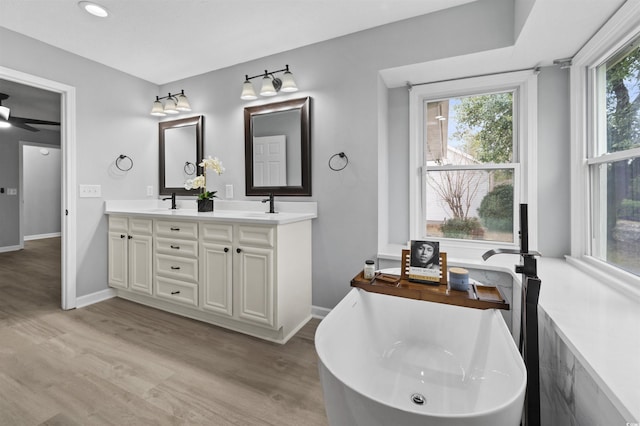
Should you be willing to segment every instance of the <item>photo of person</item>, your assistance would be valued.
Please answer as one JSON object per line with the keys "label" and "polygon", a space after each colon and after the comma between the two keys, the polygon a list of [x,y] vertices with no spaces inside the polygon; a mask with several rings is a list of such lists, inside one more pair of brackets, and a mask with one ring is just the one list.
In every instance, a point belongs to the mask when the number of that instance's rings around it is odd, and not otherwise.
{"label": "photo of person", "polygon": [[432,269],[439,267],[439,245],[437,242],[421,241],[416,240],[412,241],[411,250],[411,257],[410,266]]}
{"label": "photo of person", "polygon": [[440,260],[439,243],[430,241],[418,240],[412,240],[411,244],[409,268],[409,280],[420,282],[439,282],[440,278]]}

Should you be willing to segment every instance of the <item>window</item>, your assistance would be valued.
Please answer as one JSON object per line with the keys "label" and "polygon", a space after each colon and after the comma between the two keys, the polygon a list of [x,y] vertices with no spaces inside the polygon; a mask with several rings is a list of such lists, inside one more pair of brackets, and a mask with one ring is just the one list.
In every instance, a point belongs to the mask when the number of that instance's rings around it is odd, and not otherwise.
{"label": "window", "polygon": [[591,68],[590,79],[593,96],[593,118],[590,141],[587,153],[589,191],[591,201],[590,246],[588,250],[593,257],[636,275],[640,275],[640,187],[640,38],[636,38],[601,62]]}
{"label": "window", "polygon": [[[519,226],[517,218],[518,204],[527,201],[527,194],[535,194],[535,140],[537,97],[536,73],[532,71],[521,71],[413,87],[411,94],[411,165],[410,194],[411,239],[427,238],[441,241],[443,248],[458,257],[477,256],[477,252],[463,251],[477,249],[484,250],[489,246],[518,246],[517,230]],[[536,246],[536,219],[530,216],[530,239],[532,248]],[[528,211],[535,213],[537,207],[531,206]],[[527,202],[535,205],[535,197]]]}
{"label": "window", "polygon": [[425,179],[424,190],[425,232],[427,237],[438,237],[471,240],[514,242],[514,198],[517,161],[517,154],[514,150],[514,103],[515,90],[477,95],[424,101],[425,116],[423,149],[424,153],[423,174]]}

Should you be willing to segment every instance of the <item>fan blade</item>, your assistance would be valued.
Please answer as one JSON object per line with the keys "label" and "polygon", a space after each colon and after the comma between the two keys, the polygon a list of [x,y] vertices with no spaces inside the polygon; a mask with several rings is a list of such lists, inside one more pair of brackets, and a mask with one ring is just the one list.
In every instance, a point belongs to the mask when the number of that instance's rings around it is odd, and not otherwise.
{"label": "fan blade", "polygon": [[39,130],[22,122],[9,120],[9,121],[13,127],[15,127],[34,132],[38,132]]}
{"label": "fan blade", "polygon": [[16,122],[27,124],[31,124],[52,125],[60,125],[60,123],[58,122],[43,120],[34,119],[12,116],[10,116],[8,121],[13,123]]}

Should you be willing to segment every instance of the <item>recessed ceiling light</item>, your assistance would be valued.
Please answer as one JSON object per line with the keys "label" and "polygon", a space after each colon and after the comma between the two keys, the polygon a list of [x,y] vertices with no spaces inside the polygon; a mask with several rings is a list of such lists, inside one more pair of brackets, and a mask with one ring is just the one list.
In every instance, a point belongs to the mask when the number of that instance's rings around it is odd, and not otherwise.
{"label": "recessed ceiling light", "polygon": [[88,1],[80,1],[78,4],[81,8],[92,15],[103,18],[109,15],[108,11],[102,6]]}

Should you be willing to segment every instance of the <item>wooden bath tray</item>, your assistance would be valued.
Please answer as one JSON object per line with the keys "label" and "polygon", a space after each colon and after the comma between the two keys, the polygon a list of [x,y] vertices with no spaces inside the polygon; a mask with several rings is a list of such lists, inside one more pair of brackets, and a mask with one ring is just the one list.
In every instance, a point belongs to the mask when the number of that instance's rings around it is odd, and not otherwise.
{"label": "wooden bath tray", "polygon": [[360,288],[366,291],[395,296],[474,308],[483,309],[499,309],[510,310],[510,305],[506,301],[499,288],[471,283],[468,291],[450,290],[446,284],[433,285],[410,282],[398,275],[378,274],[371,280],[364,279],[363,271],[351,280],[351,286]]}

